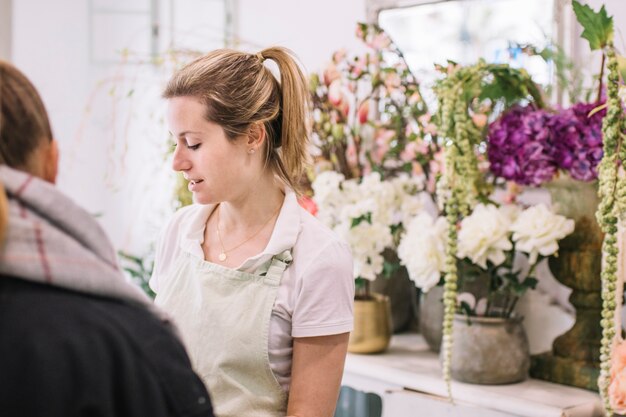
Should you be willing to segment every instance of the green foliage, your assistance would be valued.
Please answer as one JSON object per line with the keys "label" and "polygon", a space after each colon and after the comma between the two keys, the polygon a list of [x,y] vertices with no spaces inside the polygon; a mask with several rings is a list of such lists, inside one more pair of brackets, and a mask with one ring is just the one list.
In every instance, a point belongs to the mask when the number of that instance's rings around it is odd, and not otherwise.
{"label": "green foliage", "polygon": [[351,228],[353,228],[357,226],[363,222],[368,222],[366,223],[372,224],[372,214],[373,213],[369,212],[356,218],[353,218],[351,224]]}
{"label": "green foliage", "polygon": [[502,101],[506,108],[522,100],[531,99],[540,108],[544,107],[543,99],[539,88],[532,80],[529,74],[523,69],[516,69],[504,64],[495,64],[485,67],[486,71],[492,76],[482,83],[479,100],[489,99],[493,102],[498,101]]}
{"label": "green foliage", "polygon": [[149,281],[153,271],[154,265],[154,261],[146,257],[141,257],[129,254],[123,251],[119,251],[118,254],[120,258],[123,270],[128,273],[133,282],[140,286],[145,293],[151,298],[154,298],[156,294],[152,290],[149,286]]}
{"label": "green foliage", "polygon": [[584,29],[581,37],[588,40],[591,50],[597,50],[606,47],[613,38],[613,17],[608,16],[604,6],[597,12],[587,5],[584,5],[575,0],[573,0],[572,4],[574,12],[578,21]]}

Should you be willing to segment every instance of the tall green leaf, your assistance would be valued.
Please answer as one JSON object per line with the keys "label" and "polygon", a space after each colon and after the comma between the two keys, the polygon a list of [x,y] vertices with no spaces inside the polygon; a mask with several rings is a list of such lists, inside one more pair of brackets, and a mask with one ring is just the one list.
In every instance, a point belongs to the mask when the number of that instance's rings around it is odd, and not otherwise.
{"label": "tall green leaf", "polygon": [[613,37],[613,17],[608,16],[604,6],[597,12],[587,5],[584,5],[575,0],[573,0],[572,5],[578,22],[580,23],[584,30],[580,37],[589,40],[590,50],[602,49]]}

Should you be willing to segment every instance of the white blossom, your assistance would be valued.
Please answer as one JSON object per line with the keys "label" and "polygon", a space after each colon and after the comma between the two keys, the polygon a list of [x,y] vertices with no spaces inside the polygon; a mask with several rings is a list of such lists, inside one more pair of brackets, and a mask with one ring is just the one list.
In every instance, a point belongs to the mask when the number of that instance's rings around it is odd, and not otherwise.
{"label": "white blossom", "polygon": [[543,204],[539,204],[526,209],[517,218],[511,227],[513,234],[513,239],[516,243],[516,250],[529,254],[529,264],[535,264],[539,255],[548,256],[555,254],[558,250],[558,241],[573,232],[575,226],[574,221],[563,216],[555,214]]}
{"label": "white blossom", "polygon": [[406,266],[409,276],[422,291],[427,292],[438,283],[445,266],[445,250],[447,223],[445,218],[440,217],[435,220],[428,214],[424,212],[413,218],[408,224],[404,235],[398,247],[398,255],[402,264]]}
{"label": "white blossom", "polygon": [[467,257],[475,264],[483,268],[487,267],[487,260],[495,265],[499,265],[504,262],[506,258],[505,251],[512,249],[512,243],[509,238],[511,221],[507,214],[493,205],[488,205],[478,204],[470,215],[462,220],[460,230],[458,234],[458,250],[457,255],[460,259]]}

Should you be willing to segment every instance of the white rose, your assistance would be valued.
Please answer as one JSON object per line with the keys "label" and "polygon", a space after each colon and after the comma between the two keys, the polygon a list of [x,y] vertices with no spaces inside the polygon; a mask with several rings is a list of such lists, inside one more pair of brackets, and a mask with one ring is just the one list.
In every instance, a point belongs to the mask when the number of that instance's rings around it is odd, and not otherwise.
{"label": "white rose", "polygon": [[408,223],[406,231],[398,248],[398,255],[402,264],[406,266],[409,276],[422,291],[426,292],[437,284],[445,267],[445,248],[447,225],[445,218],[439,217],[435,222],[430,215],[424,212],[415,217]]}
{"label": "white rose", "polygon": [[516,250],[527,253],[529,257],[529,263],[532,265],[536,263],[538,255],[547,256],[555,254],[558,250],[558,241],[573,232],[575,225],[574,221],[563,216],[555,214],[543,204],[538,205],[532,206],[520,213],[516,220],[511,226],[511,230],[513,233],[513,239],[516,243]]}
{"label": "white rose", "polygon": [[488,205],[478,204],[470,215],[462,220],[460,230],[458,236],[458,250],[457,255],[460,259],[467,257],[475,264],[483,268],[487,268],[486,264],[488,260],[496,266],[504,262],[506,258],[505,251],[512,249],[512,244],[509,238],[509,229],[511,222],[507,214],[493,205]]}

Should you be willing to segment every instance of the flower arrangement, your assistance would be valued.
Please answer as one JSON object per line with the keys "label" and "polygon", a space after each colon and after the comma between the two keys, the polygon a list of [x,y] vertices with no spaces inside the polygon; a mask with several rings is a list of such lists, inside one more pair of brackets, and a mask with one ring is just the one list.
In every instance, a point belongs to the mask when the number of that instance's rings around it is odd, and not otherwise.
{"label": "flower arrangement", "polygon": [[[537,283],[534,273],[536,266],[543,260],[558,253],[558,241],[574,231],[574,222],[554,213],[543,204],[533,206],[523,209],[516,205],[478,204],[467,217],[462,219],[459,226],[456,259],[457,267],[463,271],[461,278],[471,280],[481,276],[485,278],[486,296],[478,299],[470,293],[459,294],[456,301],[459,309],[472,316],[511,318],[518,299],[529,289],[534,289]],[[406,265],[410,277],[424,292],[437,284],[445,270],[446,219],[440,216],[436,220],[426,213],[421,213],[410,222],[399,246],[398,251],[401,262]],[[527,266],[523,267],[519,261],[521,256],[525,257]]]}
{"label": "flower arrangement", "polygon": [[457,265],[457,257],[460,249],[458,224],[480,203],[488,203],[492,190],[479,167],[479,156],[485,134],[483,125],[477,121],[494,114],[494,109],[511,107],[521,101],[532,101],[537,108],[543,108],[543,102],[540,90],[525,71],[512,68],[503,64],[487,64],[483,60],[474,65],[465,67],[452,66],[446,69],[444,76],[435,87],[439,103],[437,122],[439,134],[445,138],[446,144],[444,149],[445,161],[444,173],[437,184],[439,198],[447,224],[444,271],[444,311],[442,352],[444,377],[451,397],[450,370],[452,350],[452,326],[454,315],[457,311],[458,272]]}
{"label": "flower arrangement", "polygon": [[437,176],[440,172],[437,155],[441,153],[434,126],[426,104],[422,97],[419,84],[409,70],[400,51],[382,29],[375,25],[359,23],[356,32],[368,49],[363,55],[350,57],[343,49],[334,53],[331,62],[321,74],[311,74],[310,83],[313,111],[312,139],[317,150],[316,167],[318,171],[330,169],[342,174],[346,179],[359,178],[372,172],[379,172],[384,180],[402,173],[424,174],[427,181],[426,186],[433,194]]}
{"label": "flower arrangement", "polygon": [[[598,181],[600,202],[597,213],[598,222],[604,234],[601,277],[603,306],[601,322],[603,333],[600,355],[601,365],[598,384],[607,415],[612,415],[612,407],[618,405],[622,411],[624,393],[620,375],[624,367],[615,366],[622,345],[621,326],[616,309],[621,303],[621,282],[617,277],[619,248],[617,243],[618,225],[626,207],[626,177],[623,167],[626,155],[622,141],[625,129],[623,104],[620,99],[620,89],[625,92],[620,74],[618,58],[612,42],[614,24],[603,7],[596,13],[589,7],[573,1],[574,12],[584,29],[582,37],[588,40],[592,50],[603,49],[603,54],[596,101],[589,103],[579,102],[566,109],[546,109],[528,89],[534,99],[508,108],[488,128],[485,147],[494,179],[501,178],[524,185],[538,186],[563,173],[578,181]],[[446,188],[445,213],[448,217],[447,256],[444,271],[445,275],[444,364],[444,374],[448,381],[451,339],[451,317],[456,305],[457,284],[456,280],[457,264],[453,255],[472,253],[461,249],[461,236],[464,222],[473,206],[487,198],[482,177],[476,175],[476,149],[480,147],[481,138],[468,120],[485,90],[472,76],[485,69],[485,64],[456,71],[456,84],[454,75],[448,75],[440,85],[438,93],[443,108],[439,131],[455,145],[446,149],[446,166],[443,184]],[[493,234],[492,239],[500,245],[495,247],[495,254],[501,259],[499,251],[508,246],[506,239],[497,240]],[[606,87],[606,103],[603,103],[603,73],[606,61],[608,80]],[[523,247],[513,233],[511,242],[519,250]],[[487,257],[487,265],[494,260]],[[613,354],[613,369],[610,361]],[[450,109],[455,109],[453,117]]]}
{"label": "flower arrangement", "polygon": [[424,184],[423,176],[400,175],[384,182],[379,173],[373,172],[359,179],[347,179],[341,174],[334,171],[325,171],[318,175],[312,185],[318,218],[341,236],[350,244],[354,259],[354,276],[356,280],[357,298],[369,298],[369,282],[375,279],[379,274],[392,272],[397,267],[385,260],[384,253],[386,249],[396,250],[397,243],[403,232],[403,225],[423,210],[424,202],[423,196]]}
{"label": "flower arrangement", "polygon": [[442,173],[442,153],[433,121],[420,91],[420,85],[408,69],[401,52],[382,29],[375,25],[358,23],[356,33],[367,48],[367,53],[350,57],[345,50],[335,52],[330,63],[321,74],[313,74],[309,80],[313,109],[312,141],[316,149],[312,188],[318,218],[345,238],[351,245],[355,262],[354,271],[358,298],[369,298],[369,282],[381,275],[390,277],[400,266],[395,253],[406,223],[434,199],[436,181]]}

